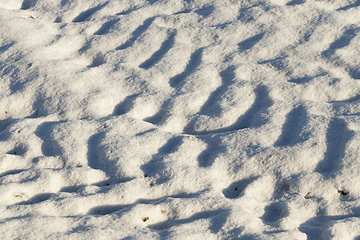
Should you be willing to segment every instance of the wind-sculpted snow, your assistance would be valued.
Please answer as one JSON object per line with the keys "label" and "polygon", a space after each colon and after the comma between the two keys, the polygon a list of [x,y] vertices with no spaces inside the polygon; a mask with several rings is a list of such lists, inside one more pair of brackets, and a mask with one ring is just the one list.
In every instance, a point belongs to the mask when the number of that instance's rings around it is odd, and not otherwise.
{"label": "wind-sculpted snow", "polygon": [[88,1],[72,0],[12,0],[0,2],[0,239],[360,239],[360,173],[360,100],[360,59],[359,55],[360,27],[359,1],[262,0],[258,1],[138,0],[125,1],[109,0]]}

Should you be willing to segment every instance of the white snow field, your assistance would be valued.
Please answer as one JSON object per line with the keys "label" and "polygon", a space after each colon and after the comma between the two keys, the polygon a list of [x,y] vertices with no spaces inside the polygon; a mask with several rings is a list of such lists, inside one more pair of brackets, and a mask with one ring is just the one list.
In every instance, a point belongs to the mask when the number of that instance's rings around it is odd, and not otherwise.
{"label": "white snow field", "polygon": [[207,239],[311,239],[360,239],[360,0],[0,0],[0,239]]}

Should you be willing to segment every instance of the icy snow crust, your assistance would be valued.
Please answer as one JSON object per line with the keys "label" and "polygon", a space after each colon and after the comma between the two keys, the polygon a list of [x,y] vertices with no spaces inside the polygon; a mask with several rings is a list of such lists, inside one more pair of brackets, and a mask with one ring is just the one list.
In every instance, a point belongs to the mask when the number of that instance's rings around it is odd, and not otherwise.
{"label": "icy snow crust", "polygon": [[1,0],[0,7],[0,239],[282,239],[360,239],[360,82],[360,2],[353,0],[261,0],[257,1],[243,0],[106,0]]}

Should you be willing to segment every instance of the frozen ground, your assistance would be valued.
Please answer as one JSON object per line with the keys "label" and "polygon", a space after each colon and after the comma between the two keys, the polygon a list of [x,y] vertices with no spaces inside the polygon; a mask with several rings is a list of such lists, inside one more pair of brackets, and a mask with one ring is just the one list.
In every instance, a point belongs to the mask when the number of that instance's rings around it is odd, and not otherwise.
{"label": "frozen ground", "polygon": [[302,239],[360,239],[360,0],[92,0],[0,0],[0,239]]}

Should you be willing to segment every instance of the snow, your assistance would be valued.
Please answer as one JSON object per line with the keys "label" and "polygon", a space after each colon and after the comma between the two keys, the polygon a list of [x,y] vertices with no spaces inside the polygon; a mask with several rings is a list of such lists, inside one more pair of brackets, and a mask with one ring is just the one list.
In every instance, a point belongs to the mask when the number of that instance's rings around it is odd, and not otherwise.
{"label": "snow", "polygon": [[0,0],[0,239],[294,239],[360,239],[360,100],[360,47],[360,2],[353,0],[256,0],[122,0]]}

